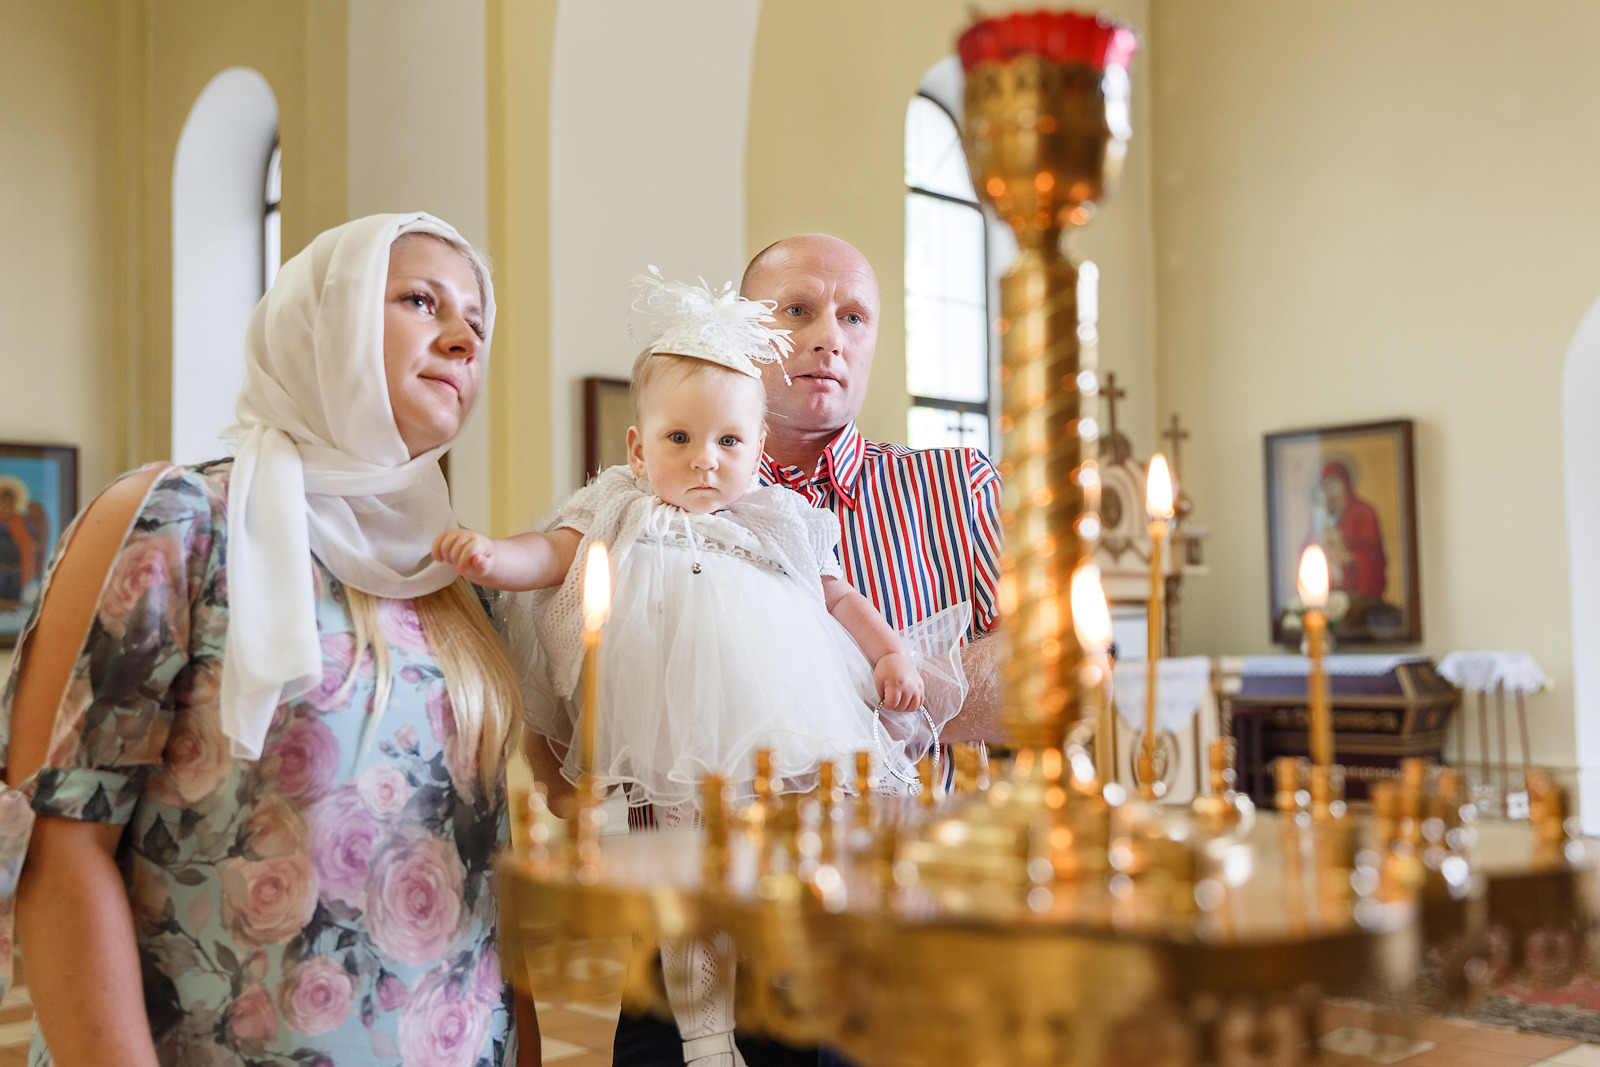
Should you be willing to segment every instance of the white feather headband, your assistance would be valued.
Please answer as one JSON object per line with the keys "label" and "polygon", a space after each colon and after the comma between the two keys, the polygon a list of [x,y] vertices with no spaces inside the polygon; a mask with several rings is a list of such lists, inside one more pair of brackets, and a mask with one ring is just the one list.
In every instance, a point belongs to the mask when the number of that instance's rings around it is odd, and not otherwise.
{"label": "white feather headband", "polygon": [[779,362],[792,351],[791,331],[774,327],[776,302],[750,300],[738,294],[730,281],[717,293],[703,281],[698,285],[666,281],[653,264],[647,273],[634,278],[635,297],[631,310],[647,318],[651,339],[647,346],[650,353],[666,353],[704,360],[752,377],[760,378],[758,363]]}

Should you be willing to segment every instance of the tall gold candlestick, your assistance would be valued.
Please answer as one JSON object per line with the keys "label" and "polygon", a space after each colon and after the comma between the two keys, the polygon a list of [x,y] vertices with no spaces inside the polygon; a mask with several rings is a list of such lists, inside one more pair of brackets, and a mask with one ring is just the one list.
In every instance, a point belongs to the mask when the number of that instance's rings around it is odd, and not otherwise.
{"label": "tall gold candlestick", "polygon": [[1323,609],[1328,596],[1329,574],[1325,554],[1319,546],[1311,545],[1303,552],[1298,575],[1298,590],[1304,607],[1303,622],[1307,639],[1307,653],[1310,660],[1308,679],[1308,701],[1310,716],[1310,755],[1315,765],[1322,767],[1332,766],[1335,755],[1328,680],[1324,669],[1325,639],[1327,620]]}
{"label": "tall gold candlestick", "polygon": [[1169,468],[1163,455],[1158,452],[1152,456],[1148,467],[1146,508],[1151,520],[1149,528],[1151,543],[1150,567],[1151,583],[1147,614],[1147,672],[1145,730],[1138,763],[1138,784],[1141,797],[1155,800],[1158,794],[1155,758],[1157,748],[1159,664],[1163,654],[1165,625],[1164,608],[1165,577],[1163,547],[1168,533],[1168,523],[1173,514],[1173,488]]}

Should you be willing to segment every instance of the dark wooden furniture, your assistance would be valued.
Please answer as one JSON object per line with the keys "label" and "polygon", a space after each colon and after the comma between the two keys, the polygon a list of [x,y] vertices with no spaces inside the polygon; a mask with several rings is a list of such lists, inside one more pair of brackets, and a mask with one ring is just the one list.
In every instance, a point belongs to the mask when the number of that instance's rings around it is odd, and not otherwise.
{"label": "dark wooden furniture", "polygon": [[[1412,756],[1440,758],[1447,727],[1460,702],[1460,692],[1438,674],[1431,660],[1420,658],[1395,663],[1386,673],[1330,673],[1336,762],[1345,766],[1347,797],[1364,799],[1370,781],[1396,775],[1400,759]],[[1231,698],[1232,732],[1236,740],[1240,789],[1247,791],[1258,805],[1272,805],[1274,789],[1270,763],[1280,755],[1307,756],[1309,718],[1305,674],[1252,672],[1247,664],[1240,677],[1240,690]]]}

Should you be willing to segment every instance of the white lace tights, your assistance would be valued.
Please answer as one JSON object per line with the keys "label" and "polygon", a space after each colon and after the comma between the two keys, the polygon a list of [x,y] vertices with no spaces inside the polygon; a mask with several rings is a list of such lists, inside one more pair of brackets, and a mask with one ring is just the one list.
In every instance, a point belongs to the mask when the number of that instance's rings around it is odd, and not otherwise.
{"label": "white lace tights", "polygon": [[[718,1035],[731,1035],[734,1028],[733,1002],[737,959],[731,937],[724,932],[707,939],[696,938],[663,943],[660,948],[666,993],[682,1038],[712,1050],[690,1059],[686,1053],[699,1049],[685,1049],[688,1067],[744,1067],[744,1062],[729,1039],[720,1051],[716,1050]],[[657,826],[670,829],[693,824],[697,813],[694,803],[655,808]]]}

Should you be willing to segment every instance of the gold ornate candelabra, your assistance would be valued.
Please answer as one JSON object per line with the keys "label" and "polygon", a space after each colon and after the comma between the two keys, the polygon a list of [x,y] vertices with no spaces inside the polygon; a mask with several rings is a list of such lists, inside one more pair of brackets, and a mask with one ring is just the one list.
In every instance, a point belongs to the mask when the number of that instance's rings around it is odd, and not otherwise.
{"label": "gold ornate candelabra", "polygon": [[[1330,993],[1404,1004],[1423,944],[1445,962],[1447,993],[1461,999],[1481,985],[1484,929],[1499,922],[1520,946],[1553,927],[1579,945],[1596,915],[1596,856],[1572,834],[1562,794],[1546,777],[1529,776],[1537,817],[1532,826],[1475,825],[1455,778],[1414,763],[1397,786],[1378,790],[1375,820],[1349,812],[1330,752],[1318,764],[1280,763],[1278,812],[1259,815],[1233,790],[1230,746],[1214,746],[1211,794],[1185,809],[1163,809],[1103,784],[1080,746],[1063,743],[1071,720],[1101,711],[1105,664],[1076,637],[1096,603],[1083,580],[1099,534],[1094,307],[1061,238],[1087,220],[1119,168],[1127,139],[1127,65],[1136,43],[1127,27],[1077,14],[1036,14],[981,21],[960,39],[967,80],[965,141],[976,188],[1018,237],[1019,256],[1002,281],[1005,521],[1002,603],[1007,660],[1004,717],[1018,754],[983,784],[969,759],[958,760],[956,795],[940,796],[926,765],[918,798],[872,796],[865,753],[856,758],[853,798],[834,787],[845,777],[828,768],[811,797],[772,797],[767,765],[758,759],[755,801],[737,813],[721,780],[706,780],[702,828],[597,839],[593,791],[585,792],[579,850],[552,849],[535,822],[499,864],[503,957],[520,992],[546,1000],[590,1000],[619,995],[629,1009],[666,1009],[656,973],[626,967],[633,944],[730,932],[740,951],[736,1012],[742,1029],[836,1046],[865,1067],[1105,1067],[1112,1064],[1300,1064],[1315,1056],[1318,1004]],[[1085,641],[1094,646],[1110,623],[1096,614]]]}

